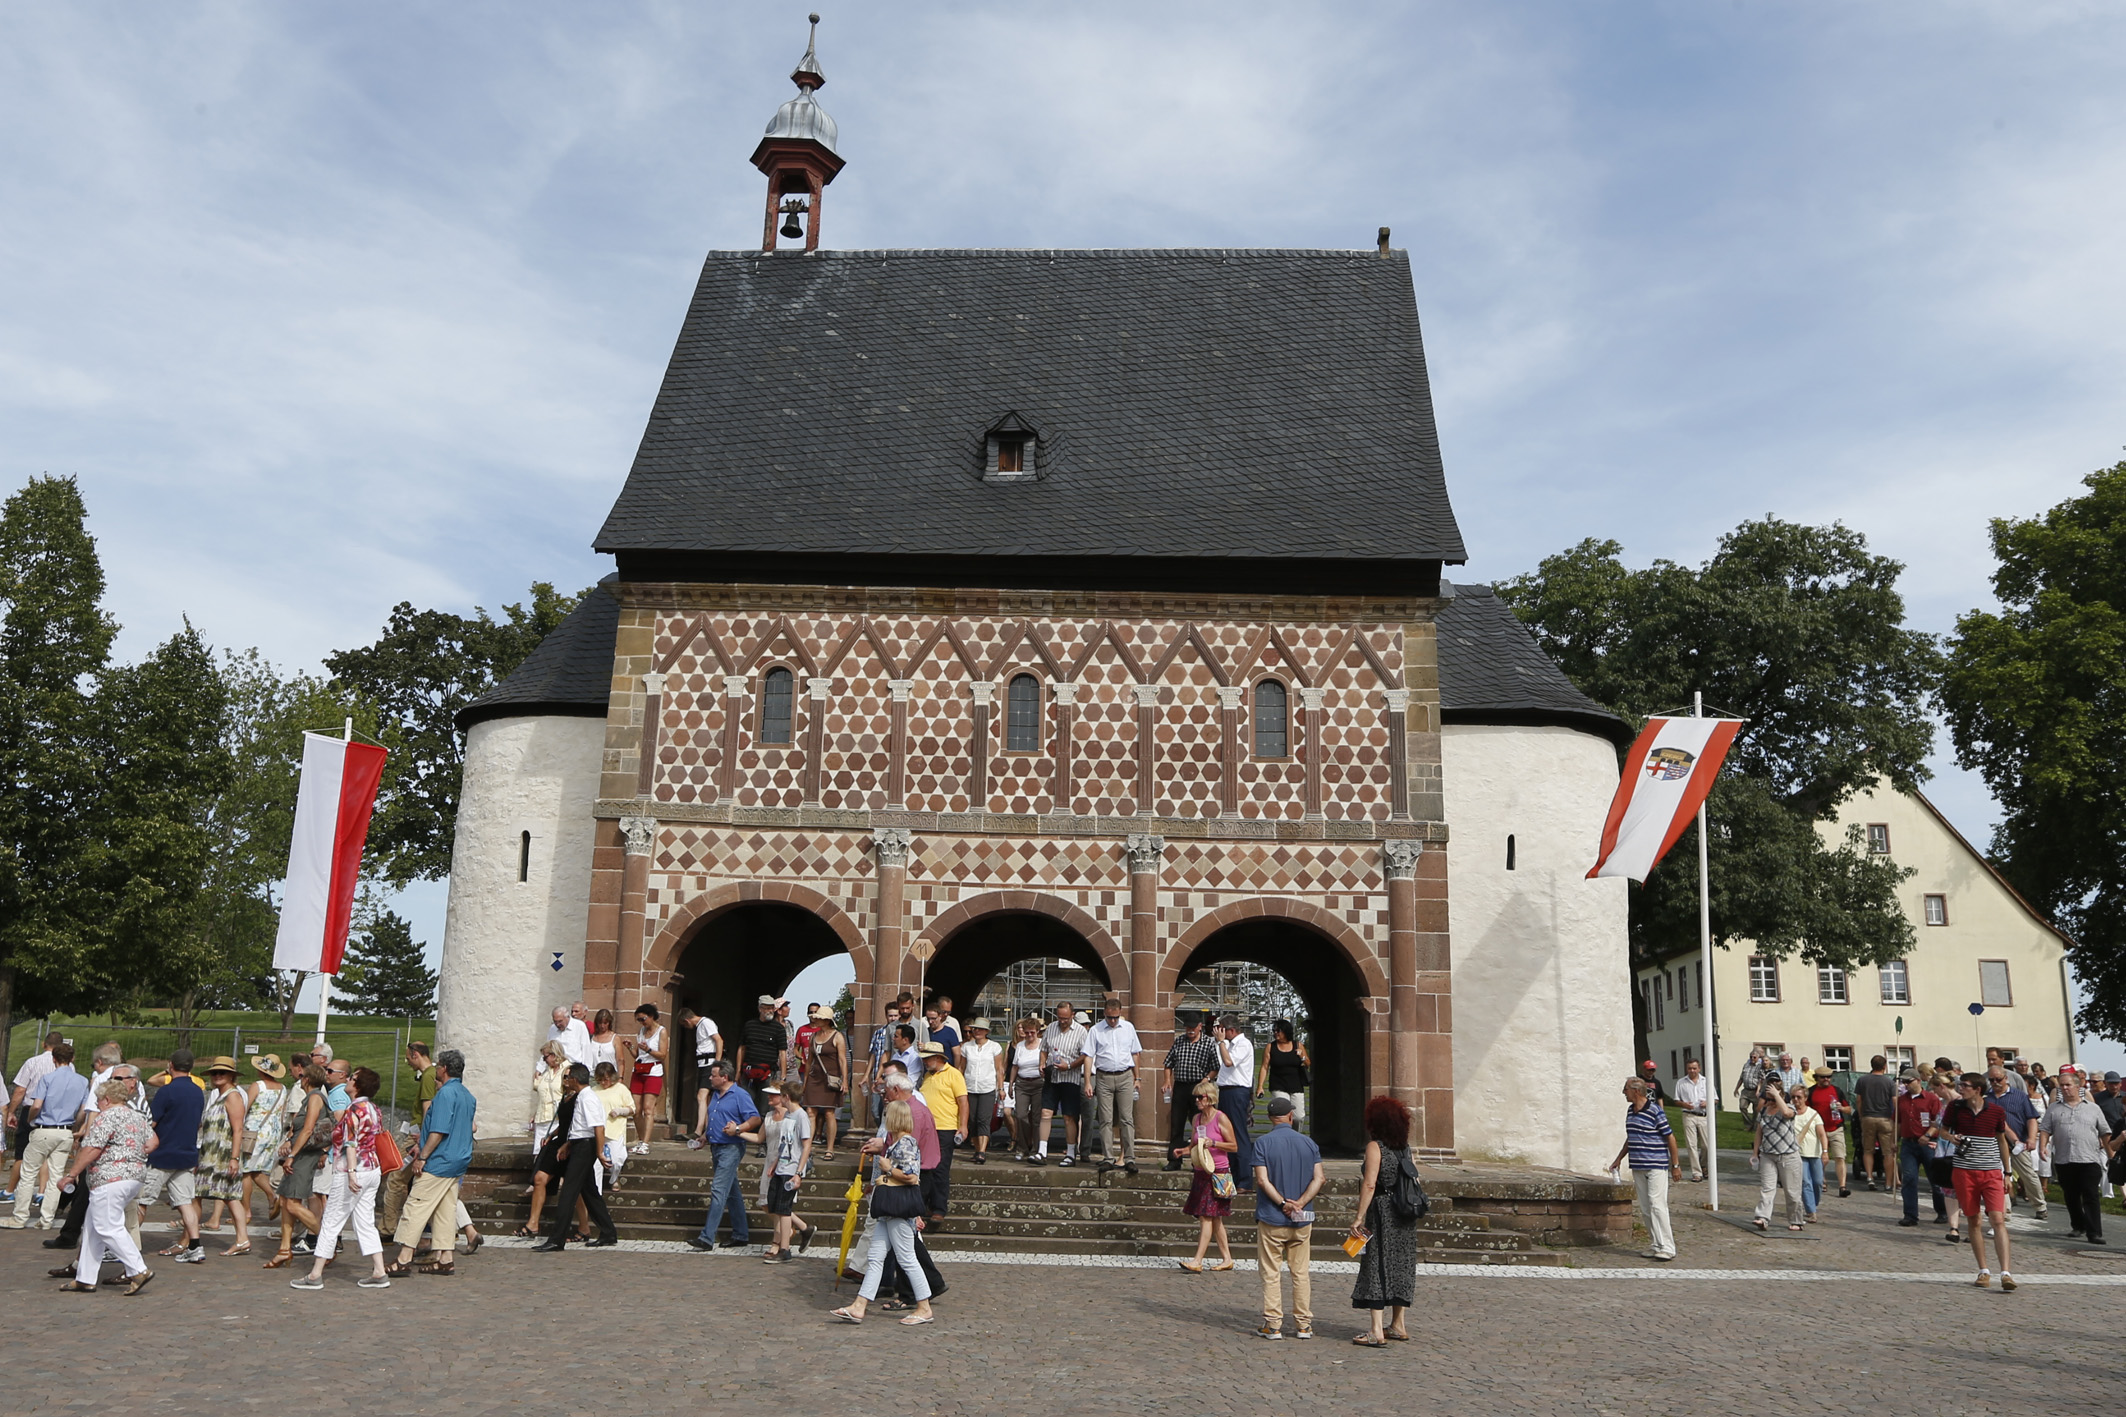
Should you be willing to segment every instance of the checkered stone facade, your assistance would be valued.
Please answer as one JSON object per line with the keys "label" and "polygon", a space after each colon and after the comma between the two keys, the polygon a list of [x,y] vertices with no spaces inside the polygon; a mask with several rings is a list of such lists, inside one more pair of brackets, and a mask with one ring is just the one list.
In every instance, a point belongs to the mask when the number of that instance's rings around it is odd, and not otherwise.
{"label": "checkered stone facade", "polygon": [[[1433,600],[1255,600],[1251,598],[624,584],[609,706],[585,991],[629,1000],[658,993],[699,921],[746,890],[810,905],[869,959],[856,988],[862,1014],[916,976],[906,952],[924,939],[938,945],[976,909],[1046,910],[1115,951],[1110,968],[1151,1048],[1170,1033],[1171,980],[1210,930],[1258,907],[1322,933],[1368,983],[1375,1082],[1434,1104],[1424,1143],[1435,1152],[1451,1149],[1451,1076],[1451,1053],[1394,1043],[1397,998],[1411,1020],[1410,989],[1446,1018],[1445,897]],[[1257,755],[1256,698],[1267,681],[1284,691],[1284,751]],[[1008,731],[1012,682],[1024,675],[1039,688],[1037,742],[1015,745]],[[764,687],[774,670],[790,674],[788,742],[765,742]],[[1396,842],[1430,854],[1399,908],[1386,862]],[[1132,873],[1125,840],[1163,839],[1157,871]],[[631,851],[621,824],[654,834]]]}

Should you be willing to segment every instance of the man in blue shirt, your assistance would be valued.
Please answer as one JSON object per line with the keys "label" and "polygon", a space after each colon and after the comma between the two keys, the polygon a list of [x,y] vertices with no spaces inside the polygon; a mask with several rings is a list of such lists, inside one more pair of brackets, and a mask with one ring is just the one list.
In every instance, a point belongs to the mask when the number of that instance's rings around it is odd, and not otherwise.
{"label": "man in blue shirt", "polygon": [[[74,1044],[63,1040],[51,1047],[52,1068],[27,1088],[17,1123],[29,1133],[22,1160],[24,1180],[17,1183],[13,1215],[0,1219],[0,1228],[26,1229],[34,1201],[42,1196],[41,1227],[50,1228],[56,1217],[62,1193],[56,1179],[64,1174],[72,1146],[72,1126],[88,1095],[89,1080],[73,1069]],[[42,1181],[44,1166],[50,1165],[53,1182]]]}
{"label": "man in blue shirt", "polygon": [[434,1070],[443,1079],[423,1118],[421,1146],[410,1164],[416,1174],[401,1212],[395,1239],[402,1249],[397,1262],[386,1269],[387,1276],[396,1277],[413,1273],[412,1261],[422,1229],[429,1229],[433,1255],[420,1272],[440,1276],[454,1274],[455,1223],[460,1185],[472,1155],[476,1101],[462,1081],[466,1061],[459,1050],[446,1049],[434,1059]]}
{"label": "man in blue shirt", "polygon": [[198,1160],[198,1134],[206,1100],[204,1091],[191,1074],[195,1055],[182,1047],[171,1054],[168,1074],[149,1105],[156,1144],[146,1157],[149,1169],[137,1200],[144,1212],[166,1191],[169,1202],[178,1209],[183,1228],[183,1239],[160,1253],[182,1263],[204,1263],[204,1252],[200,1245],[200,1213],[195,1200],[194,1169]]}
{"label": "man in blue shirt", "polygon": [[1653,1247],[1646,1257],[1662,1262],[1674,1260],[1676,1252],[1668,1206],[1668,1190],[1671,1179],[1680,1179],[1680,1160],[1673,1132],[1664,1109],[1654,1101],[1642,1080],[1633,1076],[1623,1086],[1629,1104],[1625,1120],[1626,1142],[1609,1168],[1615,1172],[1628,1158],[1636,1189],[1635,1209],[1649,1230]]}
{"label": "man in blue shirt", "polygon": [[748,1224],[739,1188],[739,1168],[746,1147],[741,1133],[749,1122],[760,1115],[749,1093],[734,1085],[732,1067],[721,1061],[711,1065],[709,1076],[712,1094],[701,1132],[707,1139],[714,1167],[710,1205],[703,1230],[687,1242],[698,1251],[717,1248],[716,1235],[727,1212],[731,1219],[731,1240],[722,1243],[724,1248],[741,1248],[749,1244]]}
{"label": "man in blue shirt", "polygon": [[1292,1276],[1292,1311],[1298,1340],[1313,1338],[1309,1260],[1314,1215],[1309,1205],[1325,1180],[1318,1145],[1293,1127],[1293,1103],[1289,1097],[1274,1097],[1267,1106],[1272,1127],[1254,1143],[1253,1172],[1257,1197],[1256,1206],[1258,1259],[1263,1289],[1263,1322],[1257,1333],[1267,1339],[1282,1339],[1282,1266],[1289,1264]]}
{"label": "man in blue shirt", "polygon": [[2023,1149],[2003,1158],[2004,1170],[2011,1172],[2015,1183],[2007,1187],[2011,1204],[2017,1184],[2034,1201],[2036,1219],[2048,1219],[2046,1188],[2038,1168],[2038,1124],[2040,1111],[2021,1082],[1997,1062],[1987,1069],[1990,1099],[2007,1114],[2015,1139],[2023,1143]]}

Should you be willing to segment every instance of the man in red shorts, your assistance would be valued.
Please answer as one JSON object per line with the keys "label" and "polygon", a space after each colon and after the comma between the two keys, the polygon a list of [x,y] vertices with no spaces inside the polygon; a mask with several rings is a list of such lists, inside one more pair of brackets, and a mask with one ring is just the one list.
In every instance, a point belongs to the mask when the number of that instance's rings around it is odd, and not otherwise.
{"label": "man in red shorts", "polygon": [[2017,1286],[2010,1269],[2010,1244],[2007,1222],[2004,1162],[2014,1142],[2014,1132],[2004,1108],[1989,1099],[1985,1077],[1968,1072],[1959,1079],[1959,1101],[1948,1108],[1933,1134],[1954,1138],[1955,1154],[1952,1162],[1954,1187],[1980,1270],[1975,1286],[1990,1288],[1983,1231],[1978,1217],[1982,1208],[1991,1223],[1996,1242],[2003,1290],[2012,1292]]}

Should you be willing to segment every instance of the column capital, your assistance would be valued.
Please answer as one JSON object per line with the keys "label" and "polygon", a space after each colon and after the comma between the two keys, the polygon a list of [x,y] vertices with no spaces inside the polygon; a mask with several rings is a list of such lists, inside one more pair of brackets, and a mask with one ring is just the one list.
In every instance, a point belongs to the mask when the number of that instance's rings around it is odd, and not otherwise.
{"label": "column capital", "polygon": [[650,672],[642,676],[645,694],[654,697],[662,694],[663,685],[667,675],[661,672]]}
{"label": "column capital", "polygon": [[1397,713],[1407,713],[1410,691],[1406,689],[1383,689],[1387,711]]}
{"label": "column capital", "polygon": [[1238,710],[1243,706],[1244,686],[1217,686],[1216,691],[1221,710]]}
{"label": "column capital", "polygon": [[1062,707],[1075,704],[1075,694],[1078,684],[1067,681],[1054,681],[1051,685],[1052,694],[1056,703]]}
{"label": "column capital", "polygon": [[654,848],[658,827],[657,818],[644,816],[625,816],[620,819],[619,826],[624,838],[625,856],[649,856]]}
{"label": "column capital", "polygon": [[809,699],[814,702],[824,702],[829,698],[833,680],[830,676],[810,676],[805,680]]}
{"label": "column capital", "polygon": [[1136,706],[1140,708],[1157,708],[1160,685],[1155,684],[1139,684],[1132,686]]}
{"label": "column capital", "polygon": [[748,676],[741,674],[727,674],[723,676],[725,696],[729,698],[744,698],[747,694]]}
{"label": "column capital", "polygon": [[887,681],[891,702],[900,703],[907,703],[911,697],[913,680],[908,679],[895,679]]}
{"label": "column capital", "polygon": [[1162,836],[1144,833],[1132,833],[1127,836],[1124,847],[1131,875],[1156,873],[1161,869],[1166,842]]}
{"label": "column capital", "polygon": [[1414,879],[1415,867],[1423,849],[1423,842],[1413,839],[1396,838],[1384,841],[1382,845],[1386,879],[1390,880],[1405,879]]}
{"label": "column capital", "polygon": [[880,869],[904,870],[911,845],[911,833],[908,828],[881,828],[875,831],[873,845]]}
{"label": "column capital", "polygon": [[1318,710],[1323,706],[1325,695],[1325,688],[1318,686],[1313,687],[1301,686],[1298,690],[1302,706],[1309,710]]}
{"label": "column capital", "polygon": [[981,707],[989,707],[993,705],[997,684],[993,681],[971,681],[968,686],[974,705]]}

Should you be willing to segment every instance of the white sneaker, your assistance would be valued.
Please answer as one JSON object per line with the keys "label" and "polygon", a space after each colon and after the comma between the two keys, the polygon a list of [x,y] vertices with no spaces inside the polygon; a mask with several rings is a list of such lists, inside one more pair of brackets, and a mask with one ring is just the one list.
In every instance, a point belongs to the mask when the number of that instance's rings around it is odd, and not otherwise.
{"label": "white sneaker", "polygon": [[632,1150],[632,1154],[640,1156],[648,1155],[650,1149],[647,1143],[638,1143]]}
{"label": "white sneaker", "polygon": [[182,1252],[174,1257],[176,1263],[187,1264],[199,1264],[204,1262],[205,1253],[202,1247],[195,1246]]}

